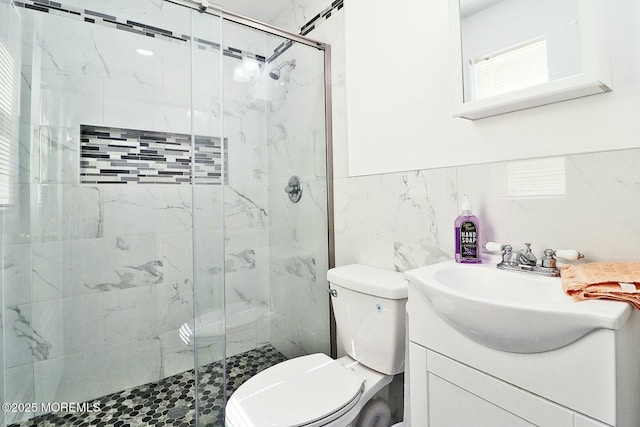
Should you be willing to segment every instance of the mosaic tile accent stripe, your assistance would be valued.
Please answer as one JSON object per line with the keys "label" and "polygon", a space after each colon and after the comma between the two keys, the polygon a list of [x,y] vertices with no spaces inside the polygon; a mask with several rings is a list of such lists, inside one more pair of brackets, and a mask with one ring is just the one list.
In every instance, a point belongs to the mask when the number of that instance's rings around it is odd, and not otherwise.
{"label": "mosaic tile accent stripe", "polygon": [[16,6],[40,12],[77,18],[89,23],[95,23],[130,32],[149,37],[159,37],[174,41],[188,42],[190,39],[189,35],[178,34],[168,30],[129,20],[122,20],[114,16],[87,9],[66,6],[57,2],[45,0],[23,0],[14,2]]}
{"label": "mosaic tile accent stripe", "polygon": [[[325,20],[329,19],[334,11],[341,10],[344,6],[344,0],[335,0],[327,7],[302,26],[298,35],[305,36],[312,31]],[[273,54],[266,59],[266,63],[270,63],[276,60],[281,55],[293,45],[293,40],[287,40],[276,47]]]}
{"label": "mosaic tile accent stripe", "polygon": [[[87,23],[97,24],[132,33],[147,37],[157,38],[179,43],[185,43],[190,41],[192,36],[174,32],[170,30],[106,14],[88,9],[84,9],[75,7],[69,7],[57,2],[46,0],[23,0],[14,2],[16,6],[35,11],[61,16],[65,16],[82,20]],[[223,48],[223,55],[241,60],[243,54],[264,63],[266,59],[265,55],[260,55],[255,53],[230,47]],[[193,41],[197,43],[199,49],[208,50],[206,49],[220,50],[220,44],[208,40],[195,37]]]}
{"label": "mosaic tile accent stripe", "polygon": [[[174,32],[169,30],[138,22],[113,16],[88,9],[69,7],[57,2],[46,0],[23,0],[14,2],[16,6],[35,11],[66,16],[83,20],[88,23],[103,25],[147,37],[160,38],[168,41],[179,42],[187,42],[191,41],[191,36]],[[223,48],[223,55],[237,59],[242,59],[243,55],[253,58],[263,63],[271,63],[294,44],[290,39],[277,47],[269,57],[231,47]],[[334,11],[340,10],[344,5],[344,0],[334,0],[330,5],[302,26],[299,35],[305,36],[324,20],[329,19]],[[198,49],[209,49],[220,50],[220,44],[197,37],[193,39],[198,45]]]}
{"label": "mosaic tile accent stripe", "polygon": [[333,12],[341,9],[344,5],[344,0],[334,0],[331,5],[326,8],[321,12],[302,26],[300,31],[300,35],[305,36],[310,32],[321,22],[321,18],[327,19],[330,18]]}
{"label": "mosaic tile accent stripe", "polygon": [[[81,184],[190,184],[192,171],[191,152],[191,135],[119,128],[114,128],[86,125],[81,125],[80,180]],[[200,184],[221,184],[222,168],[222,146],[220,137],[195,136],[195,183]],[[227,139],[224,142],[226,154]]]}
{"label": "mosaic tile accent stripe", "polygon": [[[115,393],[87,403],[90,408],[95,403],[100,407],[100,411],[88,413],[55,413],[42,415],[27,421],[12,425],[8,427],[42,427],[129,426],[155,426],[186,427],[193,426],[195,421],[194,388],[194,371],[190,370],[180,374],[152,383]],[[218,427],[224,425],[224,390],[222,386],[224,367],[221,361],[200,368],[199,376],[200,404],[200,425],[207,427]],[[228,397],[243,383],[257,373],[287,359],[270,344],[238,355],[227,358],[227,379],[226,390]]]}

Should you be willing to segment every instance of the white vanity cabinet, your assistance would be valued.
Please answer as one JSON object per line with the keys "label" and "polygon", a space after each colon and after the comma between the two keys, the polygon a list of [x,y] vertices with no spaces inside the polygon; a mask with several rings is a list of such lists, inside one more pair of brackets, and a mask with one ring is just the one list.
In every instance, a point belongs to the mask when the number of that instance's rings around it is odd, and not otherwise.
{"label": "white vanity cabinet", "polygon": [[407,309],[409,322],[409,370],[410,426],[415,427],[492,427],[515,426],[580,427],[640,427],[640,315],[636,310],[618,330],[595,330],[567,346],[548,352],[524,354],[495,350],[469,340],[435,314],[425,296],[410,285]]}
{"label": "white vanity cabinet", "polygon": [[570,427],[603,427],[607,425],[566,408],[432,351],[415,343],[410,343],[411,426],[445,427],[499,427],[503,426],[524,427],[537,426]]}

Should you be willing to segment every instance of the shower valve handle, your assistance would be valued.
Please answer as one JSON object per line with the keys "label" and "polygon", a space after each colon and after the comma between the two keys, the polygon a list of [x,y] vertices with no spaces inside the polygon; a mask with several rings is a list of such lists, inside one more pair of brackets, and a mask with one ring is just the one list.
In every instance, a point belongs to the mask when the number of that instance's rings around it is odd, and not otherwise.
{"label": "shower valve handle", "polygon": [[301,183],[299,177],[294,175],[289,180],[284,190],[288,195],[291,202],[296,203],[299,201],[302,196],[302,188]]}
{"label": "shower valve handle", "polygon": [[295,194],[299,192],[300,190],[300,188],[298,184],[296,183],[291,183],[293,184],[288,184],[285,188],[285,192],[289,194]]}

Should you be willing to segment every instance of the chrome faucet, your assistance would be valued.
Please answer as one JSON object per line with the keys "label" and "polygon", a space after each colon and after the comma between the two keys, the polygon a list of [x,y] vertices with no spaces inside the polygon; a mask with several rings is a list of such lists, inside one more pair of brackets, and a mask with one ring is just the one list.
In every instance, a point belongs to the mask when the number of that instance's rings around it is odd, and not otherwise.
{"label": "chrome faucet", "polygon": [[584,255],[577,251],[573,250],[562,250],[544,249],[544,256],[539,265],[536,256],[531,252],[531,243],[525,243],[525,249],[518,252],[513,251],[513,247],[507,244],[503,245],[495,242],[489,242],[484,245],[488,251],[493,251],[500,250],[502,254],[502,261],[497,264],[497,268],[505,270],[531,273],[553,277],[560,277],[560,271],[557,267],[557,258],[569,260],[575,260],[584,258]]}
{"label": "chrome faucet", "polygon": [[519,258],[519,264],[523,269],[532,270],[536,267],[537,263],[537,259],[531,251],[531,243],[525,243],[526,249],[520,253]]}

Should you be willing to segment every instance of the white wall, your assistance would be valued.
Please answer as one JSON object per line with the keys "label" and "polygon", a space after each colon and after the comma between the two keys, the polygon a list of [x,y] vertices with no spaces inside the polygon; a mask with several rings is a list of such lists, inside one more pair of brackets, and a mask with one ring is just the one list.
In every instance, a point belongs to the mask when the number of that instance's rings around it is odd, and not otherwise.
{"label": "white wall", "polygon": [[636,147],[640,146],[640,123],[635,114],[640,106],[640,40],[637,23],[640,15],[640,5],[634,0],[623,0],[608,3],[613,92],[530,109],[475,121],[452,118],[453,94],[447,1],[425,2],[417,0],[398,0],[391,4],[377,0],[350,0],[346,6],[346,61],[349,176],[489,162]]}

